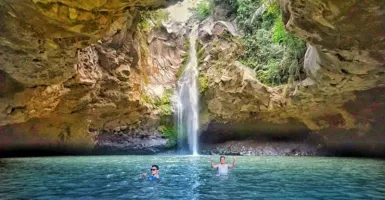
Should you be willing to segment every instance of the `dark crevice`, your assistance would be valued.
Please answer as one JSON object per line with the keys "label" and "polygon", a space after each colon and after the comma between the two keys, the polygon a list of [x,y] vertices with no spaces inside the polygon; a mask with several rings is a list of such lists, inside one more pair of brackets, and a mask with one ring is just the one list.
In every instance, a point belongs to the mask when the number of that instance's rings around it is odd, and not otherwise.
{"label": "dark crevice", "polygon": [[39,87],[47,87],[50,85],[41,84],[40,85],[26,86],[26,87],[31,89],[35,89]]}
{"label": "dark crevice", "polygon": [[9,112],[9,115],[12,115],[18,112],[23,112],[26,108],[26,106],[15,106],[17,107],[12,107]]}
{"label": "dark crevice", "polygon": [[15,93],[20,92],[24,90],[24,85],[14,79],[7,73],[1,70],[0,71],[0,97],[9,97],[13,95]]}
{"label": "dark crevice", "polygon": [[340,61],[345,62],[347,61],[343,56],[338,53],[336,54],[335,54]]}
{"label": "dark crevice", "polygon": [[341,69],[341,72],[346,75],[349,75],[350,74],[347,70],[343,69]]}
{"label": "dark crevice", "polygon": [[267,123],[253,124],[220,124],[212,123],[208,125],[206,130],[202,132],[200,137],[201,143],[213,144],[217,143],[221,143],[229,141],[234,141],[251,140],[269,142],[281,142],[298,141],[302,141],[307,139],[310,131],[305,125],[301,124],[292,124],[280,125]]}

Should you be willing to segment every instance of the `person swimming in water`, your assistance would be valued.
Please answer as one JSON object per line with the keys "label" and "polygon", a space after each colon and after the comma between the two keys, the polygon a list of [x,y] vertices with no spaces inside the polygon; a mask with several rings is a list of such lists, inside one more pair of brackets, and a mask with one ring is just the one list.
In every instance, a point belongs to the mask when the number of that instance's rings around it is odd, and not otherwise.
{"label": "person swimming in water", "polygon": [[213,162],[213,158],[211,157],[210,159],[212,168],[213,168],[217,169],[218,173],[218,174],[223,175],[227,175],[228,173],[228,169],[230,168],[234,168],[235,166],[235,162],[236,164],[237,157],[235,157],[234,156],[233,161],[231,165],[230,164],[226,164],[225,158],[226,157],[222,156],[220,158],[220,164],[215,165]]}
{"label": "person swimming in water", "polygon": [[[151,170],[150,168],[151,172],[151,174],[152,175],[148,176],[148,180],[153,181],[160,181],[161,179],[161,177],[159,175],[159,166],[157,165],[152,165]],[[147,174],[148,173],[143,172],[145,173],[142,173],[142,177],[143,179],[146,178]]]}

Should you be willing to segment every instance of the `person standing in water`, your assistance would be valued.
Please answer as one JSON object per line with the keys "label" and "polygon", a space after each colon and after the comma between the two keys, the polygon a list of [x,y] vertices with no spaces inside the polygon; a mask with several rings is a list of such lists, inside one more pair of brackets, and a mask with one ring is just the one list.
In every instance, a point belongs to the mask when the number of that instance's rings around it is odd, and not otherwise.
{"label": "person standing in water", "polygon": [[235,166],[235,162],[236,164],[237,157],[235,157],[234,156],[233,161],[231,165],[230,164],[226,164],[225,158],[226,157],[222,156],[220,158],[220,164],[216,164],[216,166],[213,162],[213,158],[211,156],[211,160],[210,158],[212,168],[214,168],[218,170],[218,174],[223,175],[227,175],[228,173],[228,169],[230,168],[234,168]]}
{"label": "person standing in water", "polygon": [[[161,179],[159,175],[159,166],[157,165],[152,165],[151,170],[150,168],[151,172],[151,176],[148,177],[148,180],[153,181],[160,181]],[[148,173],[143,172],[145,173],[142,173],[142,177],[143,179],[146,178],[147,174]]]}

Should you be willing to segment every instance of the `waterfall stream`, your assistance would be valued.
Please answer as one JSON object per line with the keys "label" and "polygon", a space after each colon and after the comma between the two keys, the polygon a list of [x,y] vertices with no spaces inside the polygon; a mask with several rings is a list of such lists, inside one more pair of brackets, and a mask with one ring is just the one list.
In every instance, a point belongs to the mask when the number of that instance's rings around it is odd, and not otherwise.
{"label": "waterfall stream", "polygon": [[198,155],[198,141],[199,119],[199,104],[198,97],[199,97],[197,80],[199,73],[198,69],[197,56],[196,43],[198,35],[198,25],[195,25],[192,30],[189,37],[190,46],[189,53],[189,59],[181,76],[178,82],[176,101],[175,105],[176,107],[176,122],[178,129],[178,147],[179,153],[187,153],[195,155]]}

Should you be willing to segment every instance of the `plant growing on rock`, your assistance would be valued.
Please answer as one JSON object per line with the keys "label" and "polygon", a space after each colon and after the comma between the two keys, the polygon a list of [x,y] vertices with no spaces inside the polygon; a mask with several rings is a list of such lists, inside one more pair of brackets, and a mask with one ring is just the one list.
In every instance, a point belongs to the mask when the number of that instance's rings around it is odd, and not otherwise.
{"label": "plant growing on rock", "polygon": [[163,137],[167,138],[168,140],[168,147],[170,148],[175,147],[177,140],[177,130],[173,123],[172,111],[172,103],[171,99],[174,91],[171,89],[167,89],[164,94],[163,97],[159,98],[154,101],[153,100],[153,105],[155,108],[160,110],[160,124],[158,127],[158,131],[162,132]]}
{"label": "plant growing on rock", "polygon": [[214,7],[214,1],[212,0],[203,0],[199,2],[198,2],[196,6],[189,11],[193,13],[191,17],[197,20],[202,21],[207,18],[213,13]]}
{"label": "plant growing on rock", "polygon": [[199,87],[199,93],[201,94],[205,92],[207,90],[208,86],[208,78],[206,76],[202,75],[200,75],[198,79]]}
{"label": "plant growing on rock", "polygon": [[278,1],[274,0],[262,0],[258,1],[252,0],[237,0],[235,6],[238,24],[243,30],[245,35],[242,39],[242,43],[244,48],[244,52],[240,59],[243,64],[255,70],[259,79],[264,83],[268,85],[279,85],[288,83],[289,80],[296,80],[300,78],[301,60],[305,54],[306,46],[305,42],[293,36],[285,30],[282,20],[282,16],[279,7]]}
{"label": "plant growing on rock", "polygon": [[166,10],[159,9],[161,10],[151,11],[144,11],[140,12],[140,20],[137,27],[138,27],[138,29],[146,32],[150,32],[153,29],[161,26],[162,24],[162,22],[167,21],[169,18],[169,12]]}
{"label": "plant growing on rock", "polygon": [[190,43],[187,39],[184,43],[184,48],[187,50],[186,53],[184,53],[181,65],[178,69],[178,70],[176,74],[176,78],[179,79],[181,76],[184,70],[189,59],[189,55],[188,50],[190,47]]}
{"label": "plant growing on rock", "polygon": [[171,116],[172,114],[172,110],[171,99],[173,94],[173,90],[171,89],[169,89],[165,91],[165,93],[162,98],[161,98],[154,102],[154,105],[156,108],[161,110],[161,115],[165,116]]}
{"label": "plant growing on rock", "polygon": [[166,125],[161,125],[158,127],[158,131],[162,132],[163,136],[168,139],[168,143],[167,146],[168,148],[172,148],[176,146],[178,137],[178,135],[176,127],[173,125],[168,124]]}

